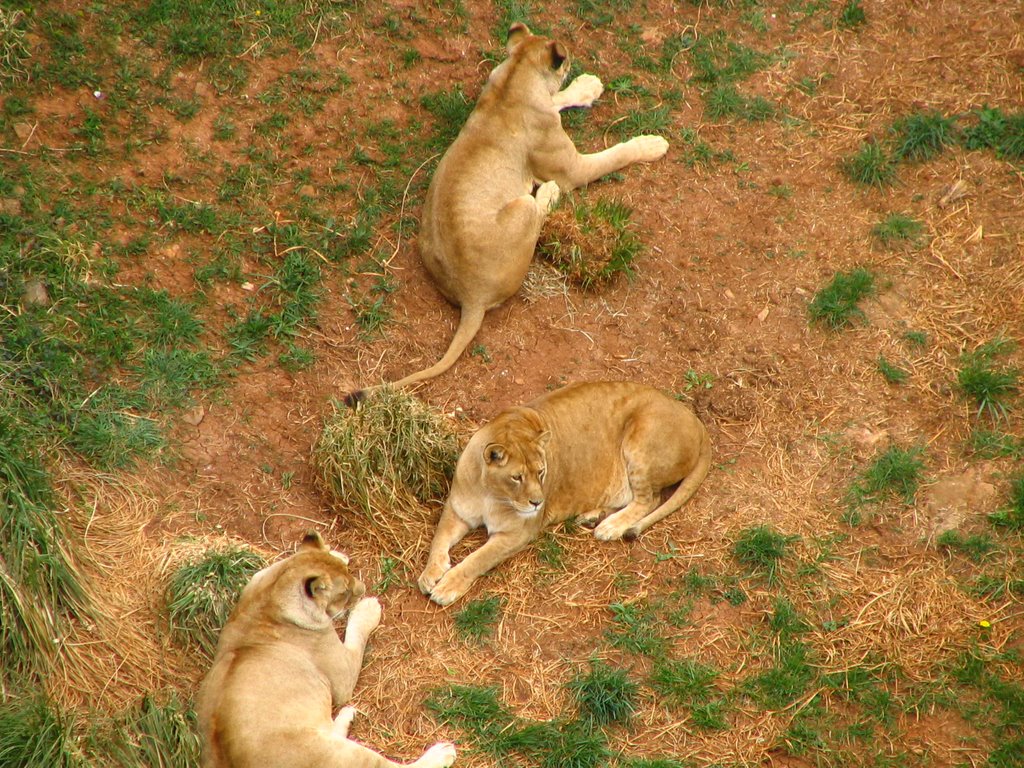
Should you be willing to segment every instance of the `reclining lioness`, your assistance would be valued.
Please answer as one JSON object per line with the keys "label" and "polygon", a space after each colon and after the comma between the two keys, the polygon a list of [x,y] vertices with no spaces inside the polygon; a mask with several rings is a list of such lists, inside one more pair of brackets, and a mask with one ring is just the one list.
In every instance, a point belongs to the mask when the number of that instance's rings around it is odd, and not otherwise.
{"label": "reclining lioness", "polygon": [[[318,534],[311,533],[303,541],[296,554],[256,573],[243,591],[231,617],[221,632],[213,664],[198,692],[196,707],[202,743],[201,766],[208,768],[396,768],[400,765],[347,738],[347,731],[356,710],[344,706],[333,720],[331,714],[350,699],[361,667],[365,643],[380,621],[381,609],[376,597],[360,599],[366,589],[348,570],[348,558],[327,548]],[[453,763],[456,749],[449,743],[438,743],[411,765],[421,768],[445,768]],[[343,643],[334,629],[334,619],[351,607]]]}
{"label": "reclining lioness", "polygon": [[[451,490],[442,511],[419,586],[433,601],[446,606],[464,594],[476,579],[535,540],[545,527],[575,516],[601,540],[634,539],[654,523],[680,508],[694,493],[711,468],[710,442],[706,429],[687,406],[646,385],[624,382],[577,383],[543,396],[526,405],[505,410],[473,435],[457,462]],[[471,530],[483,526],[488,530],[488,541],[452,568],[448,552]],[[665,502],[659,502],[662,490],[676,483],[680,484]]]}
{"label": "reclining lioness", "polygon": [[508,58],[493,70],[467,122],[438,165],[428,189],[421,219],[419,247],[423,262],[443,296],[461,308],[460,321],[446,354],[436,364],[393,383],[399,387],[437,376],[451,367],[480,329],[486,311],[501,304],[519,289],[531,262],[542,223],[561,192],[567,192],[635,162],[656,160],[666,153],[669,143],[659,136],[640,136],[593,154],[580,154],[560,124],[560,109],[591,106],[604,88],[594,75],[580,75],[564,91],[559,89],[569,69],[568,55],[561,43],[532,34],[523,23],[512,25],[507,40]]}

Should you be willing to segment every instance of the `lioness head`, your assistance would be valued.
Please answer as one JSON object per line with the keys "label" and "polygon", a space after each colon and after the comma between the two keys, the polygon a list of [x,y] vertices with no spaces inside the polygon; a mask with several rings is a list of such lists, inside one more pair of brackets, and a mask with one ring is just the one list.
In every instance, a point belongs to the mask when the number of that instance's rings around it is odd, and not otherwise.
{"label": "lioness head", "polygon": [[533,69],[542,73],[551,93],[557,92],[569,71],[570,63],[567,51],[560,42],[533,35],[526,25],[520,22],[510,26],[507,41],[507,49],[510,59],[529,62]]}
{"label": "lioness head", "polygon": [[488,438],[482,452],[484,484],[494,498],[509,505],[520,515],[527,518],[534,517],[543,509],[545,498],[543,484],[546,473],[545,445],[548,439],[548,434],[534,412],[526,409],[517,409],[502,415],[489,425]]}
{"label": "lioness head", "polygon": [[294,625],[304,629],[321,630],[330,627],[335,619],[357,602],[365,592],[365,585],[350,573],[348,556],[330,549],[317,532],[310,532],[304,537],[295,554],[258,572],[244,589],[235,613],[257,613],[274,622]]}

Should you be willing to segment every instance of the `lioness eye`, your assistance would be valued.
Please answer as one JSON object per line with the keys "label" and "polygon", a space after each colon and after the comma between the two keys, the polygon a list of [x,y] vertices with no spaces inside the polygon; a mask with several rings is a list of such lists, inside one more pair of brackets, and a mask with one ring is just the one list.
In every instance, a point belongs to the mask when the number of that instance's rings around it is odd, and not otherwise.
{"label": "lioness eye", "polygon": [[517,474],[512,476],[512,480],[517,483],[521,483],[523,479],[521,474]]}

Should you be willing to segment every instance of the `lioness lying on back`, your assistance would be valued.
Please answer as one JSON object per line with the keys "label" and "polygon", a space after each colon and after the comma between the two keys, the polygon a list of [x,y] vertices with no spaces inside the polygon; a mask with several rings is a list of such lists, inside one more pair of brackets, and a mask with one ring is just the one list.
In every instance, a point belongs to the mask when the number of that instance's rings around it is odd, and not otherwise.
{"label": "lioness lying on back", "polygon": [[561,192],[570,191],[635,162],[656,160],[667,152],[668,143],[659,136],[640,136],[593,154],[580,154],[561,126],[559,111],[569,107],[589,107],[600,95],[604,87],[594,75],[580,75],[564,91],[559,89],[569,69],[568,54],[560,43],[533,34],[521,22],[510,27],[507,44],[509,57],[493,70],[467,122],[438,165],[428,190],[421,220],[419,247],[423,262],[443,296],[462,309],[460,320],[450,347],[438,363],[393,383],[400,387],[437,376],[452,366],[481,327],[485,313],[515,294],[529,269],[542,223]]}
{"label": "lioness lying on back", "polygon": [[[530,543],[547,526],[576,516],[602,540],[633,539],[654,523],[681,507],[697,489],[710,468],[711,452],[707,430],[687,406],[646,385],[622,382],[577,383],[543,396],[526,405],[507,409],[473,435],[457,462],[451,491],[444,507],[418,586],[438,604],[448,605],[464,594],[477,578]],[[484,525],[489,533],[486,543],[452,568],[449,550],[471,530]],[[660,491],[678,482],[679,486],[664,503],[660,503]]]}
{"label": "lioness lying on back", "polygon": [[[367,638],[380,622],[381,608],[376,598],[361,599],[365,586],[350,574],[346,556],[330,551],[315,532],[304,539],[296,554],[257,573],[247,585],[220,636],[213,664],[198,693],[196,710],[202,737],[202,768],[381,768],[399,765],[346,737],[355,709],[345,706],[333,720],[332,713],[350,699],[358,676]],[[411,765],[421,768],[445,768],[455,760],[455,747],[439,742]],[[332,622],[351,606],[344,642],[338,636]]]}

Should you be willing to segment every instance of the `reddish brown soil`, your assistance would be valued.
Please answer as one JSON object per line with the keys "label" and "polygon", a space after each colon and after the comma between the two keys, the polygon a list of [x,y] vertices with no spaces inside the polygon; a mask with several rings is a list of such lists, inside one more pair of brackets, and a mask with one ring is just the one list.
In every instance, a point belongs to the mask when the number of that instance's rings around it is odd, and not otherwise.
{"label": "reddish brown soil", "polygon": [[[535,552],[526,552],[479,584],[469,597],[499,593],[506,603],[496,638],[477,648],[455,637],[451,612],[431,605],[413,587],[431,531],[410,528],[406,580],[383,595],[384,615],[357,694],[356,737],[407,758],[443,732],[421,707],[427,690],[445,681],[499,685],[506,702],[524,717],[556,717],[566,705],[562,683],[602,645],[609,603],[657,593],[695,565],[709,572],[740,573],[728,550],[738,530],[764,522],[799,537],[798,558],[813,560],[816,537],[845,533],[835,552],[847,563],[829,577],[846,602],[835,610],[863,619],[865,633],[827,639],[837,669],[877,653],[904,664],[911,678],[968,641],[978,618],[994,619],[993,643],[1020,643],[1021,612],[972,602],[957,591],[941,555],[926,545],[933,535],[926,491],[914,506],[891,505],[874,523],[853,529],[841,522],[843,493],[859,469],[886,444],[925,445],[928,481],[974,472],[996,492],[979,495],[961,519],[978,520],[997,506],[1007,463],[974,461],[963,447],[975,419],[953,386],[959,354],[1001,334],[1024,340],[1024,176],[991,154],[952,148],[930,163],[900,167],[900,183],[883,191],[857,188],[842,174],[838,162],[901,115],[926,106],[954,115],[988,103],[1012,111],[1024,104],[1024,77],[1012,56],[1023,47],[1024,12],[1017,2],[864,2],[870,23],[860,31],[838,31],[784,10],[765,14],[769,29],[762,38],[721,8],[648,0],[634,12],[647,40],[723,27],[751,45],[785,46],[790,55],[743,85],[783,106],[791,120],[710,122],[683,54],[673,66],[686,103],[673,113],[668,157],[590,189],[628,201],[645,248],[634,277],[592,293],[528,300],[519,295],[489,314],[477,339],[492,359],[466,355],[447,373],[416,390],[425,401],[477,423],[566,381],[634,379],[689,396],[713,436],[716,466],[691,504],[637,542],[599,545],[584,533],[562,535],[567,571],[544,576]],[[365,520],[335,514],[312,482],[309,455],[332,400],[357,387],[399,377],[437,360],[452,336],[458,313],[435,292],[410,241],[398,243],[382,225],[379,248],[399,286],[384,338],[369,343],[359,339],[343,281],[329,276],[316,325],[302,341],[318,358],[311,370],[290,375],[271,359],[243,368],[229,389],[205,401],[202,422],[174,427],[181,460],[139,475],[137,493],[153,501],[145,540],[173,560],[181,537],[229,535],[273,555],[287,550],[311,526],[352,555],[370,585],[378,578],[379,541]],[[342,38],[318,40],[308,67],[343,67],[354,82],[314,120],[294,120],[287,139],[291,165],[310,169],[315,191],[330,186],[337,159],[350,157],[349,129],[369,115],[407,124],[422,94],[459,83],[475,97],[489,67],[480,61],[496,19],[490,4],[470,3],[467,34],[429,34],[429,24],[410,25],[422,62],[394,77],[392,47],[369,19]],[[191,173],[196,152],[237,163],[240,146],[211,141],[213,117],[229,103],[240,126],[265,115],[252,98],[293,63],[261,58],[243,94],[219,94],[199,68],[175,80],[175,90],[199,97],[204,107],[190,123],[165,118],[172,137],[115,172],[127,179]],[[635,728],[622,736],[625,751],[778,766],[809,765],[782,750],[780,737],[793,713],[739,713],[727,734],[701,734],[646,706]],[[769,661],[752,653],[744,637],[770,611],[772,595],[753,583],[746,606],[701,602],[676,640],[677,650],[720,666],[732,682]],[[880,275],[881,292],[864,306],[869,322],[837,334],[808,325],[807,304],[836,272],[862,265]],[[590,70],[607,82],[626,71],[643,80],[617,42],[617,26],[596,29],[548,8],[539,17],[562,34]],[[906,749],[927,751],[935,767],[962,761],[964,724],[924,712],[906,724]],[[206,246],[183,236],[125,275],[177,293],[193,289],[188,254]],[[928,227],[922,248],[886,250],[874,243],[869,228],[890,212],[908,212]],[[740,162],[696,169],[684,163],[684,127]],[[162,681],[191,692],[201,668],[169,651]],[[603,126],[635,106],[606,95],[589,119]],[[912,374],[903,386],[887,385],[875,367],[882,353]],[[434,3],[389,3],[401,18],[441,18]],[[957,179],[966,183],[966,197],[940,209],[936,200]],[[59,146],[60,121],[42,121],[38,142]],[[927,331],[929,346],[915,351],[900,340],[907,329]],[[214,303],[242,302],[243,287],[218,286]],[[812,98],[794,87],[801,78],[825,75]],[[339,220],[354,211],[353,194],[336,194]],[[714,376],[710,389],[692,389],[688,371]],[[67,114],[75,105],[63,94],[53,100],[52,115]],[[924,606],[932,623],[918,628],[907,617]],[[350,165],[352,190],[367,181]],[[648,661],[628,659],[639,673]],[[199,181],[196,197],[211,194]]]}

